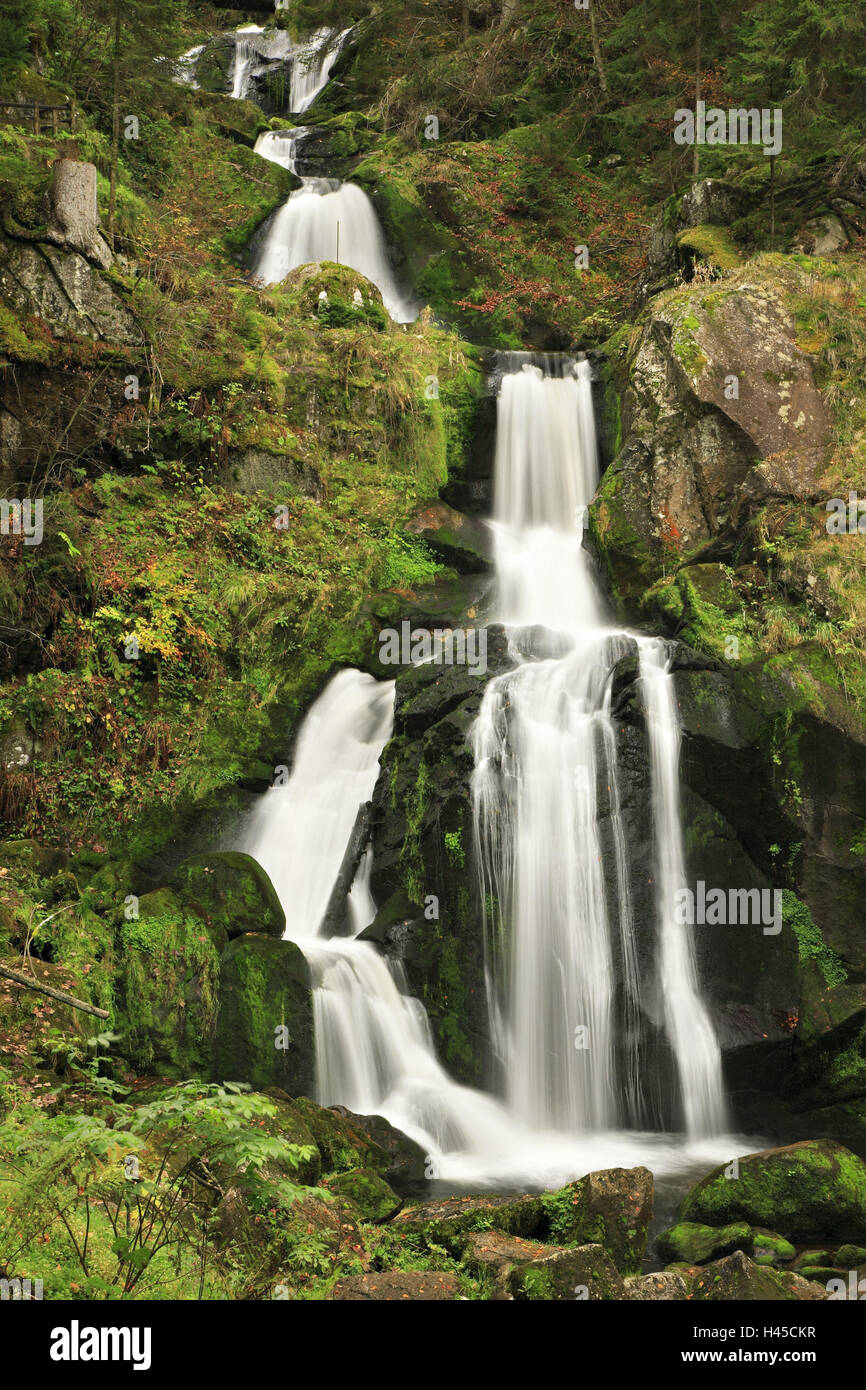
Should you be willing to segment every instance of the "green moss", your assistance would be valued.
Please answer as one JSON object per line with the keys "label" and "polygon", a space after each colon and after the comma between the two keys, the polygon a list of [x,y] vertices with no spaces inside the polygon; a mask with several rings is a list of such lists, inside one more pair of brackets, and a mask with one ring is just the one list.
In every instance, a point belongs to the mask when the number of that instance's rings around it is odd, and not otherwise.
{"label": "green moss", "polygon": [[797,940],[800,963],[815,962],[822,974],[826,985],[833,987],[843,984],[848,979],[848,973],[838,955],[824,942],[820,929],[815,922],[807,905],[797,898],[792,890],[786,889],[782,895],[783,924],[792,930]]}
{"label": "green moss", "polygon": [[704,261],[718,270],[727,271],[737,268],[741,264],[741,259],[729,231],[721,226],[705,224],[685,229],[677,235],[677,243],[681,249],[692,251]]}

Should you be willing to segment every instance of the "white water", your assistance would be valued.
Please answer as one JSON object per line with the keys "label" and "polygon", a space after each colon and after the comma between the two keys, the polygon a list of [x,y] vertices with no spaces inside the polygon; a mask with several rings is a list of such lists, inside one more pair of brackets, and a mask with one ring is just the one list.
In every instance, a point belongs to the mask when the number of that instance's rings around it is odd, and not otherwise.
{"label": "white water", "polygon": [[[488,684],[474,734],[476,767],[473,789],[476,835],[485,895],[493,895],[500,912],[488,925],[489,991],[507,1097],[514,1114],[527,1124],[574,1132],[638,1124],[646,1109],[641,1086],[639,970],[610,711],[609,675],[617,660],[633,647],[634,637],[607,625],[582,539],[583,517],[598,480],[588,364],[555,364],[562,374],[548,378],[535,365],[520,362],[502,379],[498,411],[494,537],[501,610],[517,666]],[[675,890],[685,884],[678,792],[679,735],[672,686],[660,642],[637,642],[650,738],[655,832],[658,849],[658,975],[664,1003],[664,1027],[675,1058],[686,1131],[692,1138],[720,1133],[725,1117],[719,1047],[699,991],[691,938],[674,920]],[[607,876],[598,802],[602,793],[609,807],[613,873]],[[615,1012],[617,977],[622,982],[623,1010]]]}
{"label": "white water", "polygon": [[[295,190],[270,222],[250,270],[255,279],[266,285],[279,283],[295,268],[327,259],[352,267],[377,286],[390,316],[397,322],[413,322],[421,307],[401,290],[390,262],[387,246],[372,202],[359,186],[335,179],[302,177],[302,188]],[[334,48],[325,47],[333,38],[333,31],[321,29],[312,37],[305,52],[310,65],[293,64],[292,107],[298,113],[305,111],[328,80],[328,75],[348,30],[338,36]],[[265,158],[297,173],[298,147],[309,129],[304,126],[287,130],[263,132],[257,139],[255,151]]]}
{"label": "white water", "polygon": [[[318,933],[359,807],[373,793],[381,752],[392,730],[393,682],[379,683],[359,671],[347,670],[336,675],[311,709],[300,731],[291,779],[261,796],[237,847],[255,856],[270,874],[287,914],[286,936],[301,946],[310,966],[316,1037],[316,1095],[321,1104],[342,1104],[358,1113],[380,1113],[424,1146],[431,1176],[479,1187],[498,1185],[556,1186],[593,1168],[649,1162],[657,1174],[716,1162],[728,1155],[728,1148],[705,1143],[687,1149],[661,1134],[602,1131],[575,1136],[532,1128],[493,1098],[453,1082],[437,1061],[426,1014],[420,1002],[408,995],[401,966],[387,963],[372,945],[352,937],[328,939]],[[355,937],[369,923],[376,909],[368,888],[372,853],[368,847],[355,880],[351,913]]]}

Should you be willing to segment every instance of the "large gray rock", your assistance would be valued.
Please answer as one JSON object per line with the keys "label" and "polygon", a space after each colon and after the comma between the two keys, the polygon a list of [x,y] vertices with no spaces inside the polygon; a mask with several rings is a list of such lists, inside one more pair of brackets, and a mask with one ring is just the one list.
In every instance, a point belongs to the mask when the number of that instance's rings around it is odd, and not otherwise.
{"label": "large gray rock", "polygon": [[142,332],[132,315],[99,272],[78,252],[63,253],[54,247],[27,242],[17,243],[2,239],[0,243],[0,294],[23,313],[34,315],[46,321],[57,337],[89,337],[114,343],[139,345],[144,341]]}

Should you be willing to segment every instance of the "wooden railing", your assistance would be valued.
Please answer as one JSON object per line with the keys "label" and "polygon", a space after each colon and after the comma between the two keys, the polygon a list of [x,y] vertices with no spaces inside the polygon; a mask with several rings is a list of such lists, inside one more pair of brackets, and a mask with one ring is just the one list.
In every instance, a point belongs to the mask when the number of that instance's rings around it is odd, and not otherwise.
{"label": "wooden railing", "polygon": [[52,105],[30,102],[0,102],[0,115],[7,111],[19,111],[23,113],[25,122],[29,120],[34,136],[50,132],[56,136],[64,126],[74,133],[76,123],[77,113],[75,101],[70,101],[63,105]]}

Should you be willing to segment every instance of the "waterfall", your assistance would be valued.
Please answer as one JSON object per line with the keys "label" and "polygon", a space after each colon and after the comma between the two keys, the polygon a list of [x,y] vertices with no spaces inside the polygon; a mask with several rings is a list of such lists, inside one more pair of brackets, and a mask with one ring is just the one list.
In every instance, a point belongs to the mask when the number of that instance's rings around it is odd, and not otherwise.
{"label": "waterfall", "polygon": [[378,1112],[423,1144],[435,1171],[446,1154],[458,1153],[480,1179],[492,1155],[509,1153],[515,1134],[508,1116],[494,1100],[451,1081],[436,1059],[426,1014],[419,1002],[408,995],[400,967],[387,964],[372,945],[355,939],[376,913],[369,886],[372,850],[365,851],[349,898],[354,937],[330,940],[320,934],[327,905],[360,807],[371,797],[379,769],[379,758],[393,727],[394,682],[379,682],[357,670],[340,671],[312,707],[300,730],[291,777],[260,797],[236,847],[254,856],[269,873],[287,915],[286,937],[301,946],[310,966],[315,1021],[317,1097],[322,1104],[341,1103],[360,1113]]}
{"label": "waterfall", "polygon": [[331,71],[351,30],[347,29],[340,33],[326,28],[320,28],[303,44],[293,50],[290,108],[294,114],[301,114],[306,111],[329,81]]}
{"label": "waterfall", "polygon": [[[337,261],[359,272],[378,287],[390,316],[397,322],[411,322],[417,315],[419,307],[400,290],[389,261],[387,248],[372,202],[359,186],[331,179],[304,178],[300,189],[296,190],[272,219],[251,268],[253,276],[265,284],[280,283],[291,270],[310,263],[324,260]],[[287,157],[289,144],[286,140],[283,158]]]}
{"label": "waterfall", "polygon": [[[490,1006],[509,1105],[523,1123],[571,1132],[640,1124],[647,1109],[641,1083],[641,984],[624,833],[620,812],[615,730],[610,715],[610,675],[617,661],[637,646],[649,733],[658,866],[658,967],[666,1033],[675,1059],[686,1129],[693,1136],[718,1132],[724,1124],[720,1050],[698,988],[691,937],[674,920],[675,890],[685,883],[678,794],[679,735],[674,698],[661,645],[609,626],[582,539],[585,512],[598,480],[589,365],[556,358],[548,376],[530,358],[508,362],[499,390],[495,466],[494,549],[499,591],[499,619],[506,623],[515,669],[488,682],[474,734],[473,804],[483,901],[493,904],[486,923]],[[602,803],[610,830],[602,837]],[[605,876],[606,854],[613,874]]]}

